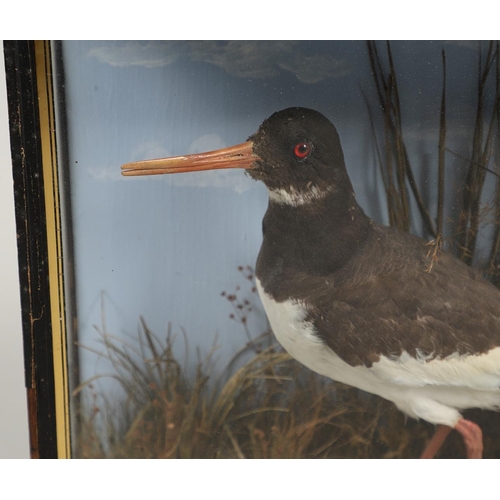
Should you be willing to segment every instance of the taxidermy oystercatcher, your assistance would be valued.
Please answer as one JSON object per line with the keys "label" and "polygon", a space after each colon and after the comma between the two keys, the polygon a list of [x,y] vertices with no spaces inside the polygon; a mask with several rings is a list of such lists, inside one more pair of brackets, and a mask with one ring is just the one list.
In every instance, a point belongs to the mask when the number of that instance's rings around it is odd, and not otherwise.
{"label": "taxidermy oystercatcher", "polygon": [[405,415],[439,425],[422,458],[433,458],[453,428],[463,436],[468,458],[482,458],[483,443],[480,426],[461,417],[460,410],[469,408],[498,409],[500,405],[500,291],[450,254],[442,251],[430,267],[428,242],[404,232],[377,224],[366,215],[357,203],[346,169],[338,133],[330,121],[317,111],[301,108],[291,108],[273,113],[246,142],[236,146],[206,153],[130,163],[122,167],[123,175],[144,175],[245,167],[251,177],[264,183],[269,191],[269,205],[263,221],[263,241],[256,265],[257,287],[274,333],[281,344],[294,358],[315,372],[392,401]]}

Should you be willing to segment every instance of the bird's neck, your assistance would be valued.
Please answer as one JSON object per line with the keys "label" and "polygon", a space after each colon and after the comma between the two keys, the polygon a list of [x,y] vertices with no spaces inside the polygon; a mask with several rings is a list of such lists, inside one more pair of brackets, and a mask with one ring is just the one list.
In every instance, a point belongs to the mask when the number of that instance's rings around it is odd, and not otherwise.
{"label": "bird's neck", "polygon": [[372,222],[358,205],[351,190],[341,193],[335,191],[320,199],[314,200],[310,203],[299,205],[290,204],[270,198],[269,205],[263,221],[263,242],[257,263],[257,276],[262,283],[271,276],[275,279],[279,279],[280,274],[285,275],[291,273],[304,273],[308,275],[327,276],[342,268],[357,252],[365,243],[372,229]]}

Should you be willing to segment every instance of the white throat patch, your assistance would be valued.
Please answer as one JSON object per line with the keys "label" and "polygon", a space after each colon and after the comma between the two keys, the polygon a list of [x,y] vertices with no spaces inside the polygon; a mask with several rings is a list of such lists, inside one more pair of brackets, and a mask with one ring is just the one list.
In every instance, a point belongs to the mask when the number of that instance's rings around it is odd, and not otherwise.
{"label": "white throat patch", "polygon": [[307,204],[313,201],[325,198],[333,190],[330,186],[324,189],[320,189],[314,186],[305,191],[297,191],[292,187],[288,190],[283,189],[269,190],[269,197],[273,202],[294,206],[299,206]]}

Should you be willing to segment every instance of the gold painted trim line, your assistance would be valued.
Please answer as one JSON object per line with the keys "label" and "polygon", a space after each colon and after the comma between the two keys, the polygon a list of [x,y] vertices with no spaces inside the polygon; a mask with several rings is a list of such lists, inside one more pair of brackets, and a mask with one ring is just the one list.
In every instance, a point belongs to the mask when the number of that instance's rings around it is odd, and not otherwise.
{"label": "gold painted trim line", "polygon": [[37,87],[39,102],[40,134],[42,155],[43,180],[46,215],[47,241],[52,333],[57,444],[58,458],[71,458],[70,435],[68,365],[63,266],[60,202],[56,142],[54,100],[50,41],[36,41],[35,46]]}

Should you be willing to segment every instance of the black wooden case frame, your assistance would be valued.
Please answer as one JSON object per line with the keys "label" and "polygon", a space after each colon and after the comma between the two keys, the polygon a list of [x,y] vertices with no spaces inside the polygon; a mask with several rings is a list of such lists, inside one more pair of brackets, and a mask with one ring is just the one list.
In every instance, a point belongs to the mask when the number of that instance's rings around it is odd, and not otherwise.
{"label": "black wooden case frame", "polygon": [[55,103],[52,73],[57,70],[56,57],[58,46],[45,41],[5,41],[4,46],[14,187],[24,346],[25,371],[29,416],[31,453],[32,458],[68,458],[71,454],[69,415],[69,385],[67,327],[68,309],[65,298],[65,282],[71,278],[71,272],[63,272],[63,245],[70,254],[71,245],[69,240],[63,241],[62,220],[67,223],[70,211],[62,214],[61,205],[65,203],[59,187],[68,181],[58,169],[65,147],[56,141],[56,108],[64,109],[63,102]]}

